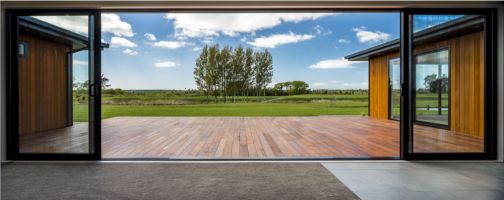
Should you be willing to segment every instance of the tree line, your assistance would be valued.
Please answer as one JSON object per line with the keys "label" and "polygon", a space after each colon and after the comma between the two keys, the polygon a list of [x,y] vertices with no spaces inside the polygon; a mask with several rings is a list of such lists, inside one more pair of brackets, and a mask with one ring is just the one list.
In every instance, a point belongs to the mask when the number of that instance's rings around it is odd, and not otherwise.
{"label": "tree line", "polygon": [[256,51],[250,48],[244,48],[240,46],[234,49],[228,45],[221,48],[217,45],[210,46],[206,45],[202,49],[196,61],[194,69],[194,77],[197,88],[206,95],[207,102],[211,96],[216,100],[220,95],[225,103],[230,95],[234,103],[237,96],[250,96],[249,92],[253,91],[258,98],[261,95],[266,96],[266,87],[272,81],[273,73],[273,62],[271,54],[268,50]]}

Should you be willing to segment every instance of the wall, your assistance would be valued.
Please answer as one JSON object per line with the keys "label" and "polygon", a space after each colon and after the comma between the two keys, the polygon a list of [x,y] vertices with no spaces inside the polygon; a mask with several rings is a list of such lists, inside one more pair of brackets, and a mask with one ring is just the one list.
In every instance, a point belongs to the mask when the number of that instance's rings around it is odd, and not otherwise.
{"label": "wall", "polygon": [[369,59],[369,112],[371,117],[381,119],[388,119],[389,117],[389,79],[389,62],[390,60],[399,56],[399,52],[385,55],[373,57]]}
{"label": "wall", "polygon": [[67,71],[67,55],[71,50],[71,46],[59,43],[31,35],[24,34],[20,34],[19,41],[27,43],[27,57],[19,57],[19,134],[26,134],[35,133],[60,128],[66,127],[68,123],[67,114],[68,110],[67,103],[68,92]]}
{"label": "wall", "polygon": [[[484,46],[483,35],[481,31],[441,41],[417,46],[413,49],[415,54],[443,48],[450,48],[450,130],[459,132],[474,136],[483,137],[484,131],[484,69],[483,48]],[[388,119],[388,75],[388,64],[389,60],[398,56],[398,52],[370,58],[370,115],[375,118]]]}

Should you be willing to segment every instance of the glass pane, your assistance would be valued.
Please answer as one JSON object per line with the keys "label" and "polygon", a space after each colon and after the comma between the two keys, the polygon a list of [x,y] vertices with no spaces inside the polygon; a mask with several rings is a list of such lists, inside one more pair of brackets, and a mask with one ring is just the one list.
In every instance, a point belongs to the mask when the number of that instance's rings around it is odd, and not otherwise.
{"label": "glass pane", "polygon": [[444,48],[443,50],[435,51],[422,54],[415,56],[415,68],[416,77],[415,90],[416,94],[415,105],[416,110],[415,121],[447,126],[449,125],[449,120],[448,116],[449,110],[448,102],[449,92],[449,69],[448,50]]}
{"label": "glass pane", "polygon": [[400,75],[400,58],[396,58],[389,61],[389,70],[390,98],[390,118],[393,119],[400,120],[400,101],[401,91],[400,84],[401,86]]}
{"label": "glass pane", "polygon": [[484,150],[484,71],[484,17],[473,15],[414,15],[413,20],[413,25],[415,32],[413,36],[413,42],[412,68],[413,84],[414,92],[412,101],[413,111],[413,151],[425,153],[447,153],[480,152]]}
{"label": "glass pane", "polygon": [[22,16],[18,18],[19,28],[19,63],[18,67],[19,79],[19,125],[20,153],[89,153],[89,126],[88,122],[89,114],[89,45],[88,32],[89,34],[88,16]]}

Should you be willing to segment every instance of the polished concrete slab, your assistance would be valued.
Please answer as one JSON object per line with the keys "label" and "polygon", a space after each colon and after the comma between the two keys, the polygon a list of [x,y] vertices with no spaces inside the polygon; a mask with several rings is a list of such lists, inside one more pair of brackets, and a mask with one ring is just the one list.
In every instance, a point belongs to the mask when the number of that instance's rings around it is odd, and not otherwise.
{"label": "polished concrete slab", "polygon": [[355,163],[322,163],[326,168],[363,200],[395,200],[438,199],[449,200],[474,199],[483,200],[504,199],[504,163],[478,162],[359,162]]}

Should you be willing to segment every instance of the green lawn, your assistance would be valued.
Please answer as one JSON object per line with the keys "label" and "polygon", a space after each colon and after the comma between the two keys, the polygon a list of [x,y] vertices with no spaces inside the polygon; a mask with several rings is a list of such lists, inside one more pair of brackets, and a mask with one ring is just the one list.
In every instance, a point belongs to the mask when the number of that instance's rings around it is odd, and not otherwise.
{"label": "green lawn", "polygon": [[[290,103],[238,103],[200,104],[178,105],[102,105],[102,119],[120,116],[307,116],[330,115],[367,115],[367,101],[352,101],[341,100],[333,102]],[[87,121],[87,106],[77,103],[74,107],[74,121]]]}

